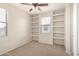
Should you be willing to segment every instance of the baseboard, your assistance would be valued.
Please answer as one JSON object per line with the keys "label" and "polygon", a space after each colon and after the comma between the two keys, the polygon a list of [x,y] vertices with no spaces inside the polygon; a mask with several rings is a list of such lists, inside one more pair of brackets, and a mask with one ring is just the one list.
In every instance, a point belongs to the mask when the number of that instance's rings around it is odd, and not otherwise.
{"label": "baseboard", "polygon": [[37,42],[39,41],[37,40],[31,40]]}
{"label": "baseboard", "polygon": [[12,48],[10,48],[6,50],[1,53],[0,52],[0,56],[1,56],[6,53],[11,51],[24,45],[29,43],[30,42],[32,42],[31,41],[27,42],[23,42],[25,43],[19,44],[16,46]]}
{"label": "baseboard", "polygon": [[66,51],[66,55],[69,56],[73,56],[73,53],[67,53]]}

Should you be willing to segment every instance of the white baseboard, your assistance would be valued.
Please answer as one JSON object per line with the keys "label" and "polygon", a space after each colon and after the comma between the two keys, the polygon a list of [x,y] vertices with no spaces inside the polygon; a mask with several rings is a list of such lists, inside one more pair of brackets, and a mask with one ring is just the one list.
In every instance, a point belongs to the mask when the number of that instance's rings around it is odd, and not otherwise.
{"label": "white baseboard", "polygon": [[25,44],[27,44],[32,41],[27,41],[29,42],[23,42],[22,44],[18,44],[18,45],[12,48],[9,48],[1,52],[0,55],[1,55],[13,50],[22,46]]}

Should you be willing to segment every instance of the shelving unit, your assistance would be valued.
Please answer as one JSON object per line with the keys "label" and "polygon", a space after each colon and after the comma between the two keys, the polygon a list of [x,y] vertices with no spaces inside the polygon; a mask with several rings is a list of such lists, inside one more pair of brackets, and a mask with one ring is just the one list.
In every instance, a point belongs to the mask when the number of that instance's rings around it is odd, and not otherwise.
{"label": "shelving unit", "polygon": [[58,11],[54,11],[53,14],[53,27],[52,25],[53,31],[53,43],[55,44],[64,45],[64,10],[56,10]]}
{"label": "shelving unit", "polygon": [[[51,20],[51,24],[50,29],[51,27],[50,31],[51,29],[51,33],[47,33],[47,35],[52,34],[54,35],[51,35],[51,39],[53,40],[53,44],[64,45],[64,38],[65,40],[64,35],[65,35],[64,30],[65,26],[64,28],[64,21],[65,23],[64,18],[64,10],[56,10],[58,11],[53,11],[52,19],[54,20]],[[32,17],[32,39],[38,41],[39,39],[39,34],[40,36],[39,32],[40,28],[39,30],[40,26],[39,28],[39,16],[37,15],[33,16]],[[44,35],[44,34],[43,33],[43,35]],[[41,38],[40,37],[40,39],[41,39]],[[50,38],[49,37],[49,39],[50,39]]]}
{"label": "shelving unit", "polygon": [[39,21],[38,17],[39,19],[38,15],[34,15],[33,17],[32,15],[32,39],[36,41],[38,41],[39,35],[39,29],[38,24],[39,26],[39,22],[38,19]]}

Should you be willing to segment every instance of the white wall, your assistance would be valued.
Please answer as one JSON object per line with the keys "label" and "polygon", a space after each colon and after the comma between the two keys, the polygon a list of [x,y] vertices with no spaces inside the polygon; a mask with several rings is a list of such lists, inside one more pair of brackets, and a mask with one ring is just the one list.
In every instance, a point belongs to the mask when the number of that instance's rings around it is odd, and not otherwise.
{"label": "white wall", "polygon": [[31,20],[30,15],[29,15],[23,11],[16,7],[10,4],[2,4],[4,3],[0,4],[0,8],[3,8],[7,9],[8,13],[8,36],[7,37],[3,37],[3,39],[0,38],[0,54],[2,54],[18,47],[19,47],[24,44],[30,42],[32,38],[31,37],[32,33],[31,35]]}

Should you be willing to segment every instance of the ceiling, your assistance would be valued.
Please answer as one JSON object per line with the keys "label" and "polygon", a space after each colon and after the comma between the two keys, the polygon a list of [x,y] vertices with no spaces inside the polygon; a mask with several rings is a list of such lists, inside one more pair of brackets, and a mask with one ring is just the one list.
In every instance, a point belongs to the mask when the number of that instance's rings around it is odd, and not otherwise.
{"label": "ceiling", "polygon": [[19,3],[14,3],[12,4],[19,8],[30,14],[37,14],[49,11],[52,11],[64,8],[65,6],[65,4],[63,3],[48,3],[48,6],[43,6],[39,7],[41,8],[41,11],[40,11],[36,9],[32,10],[34,11],[29,12],[29,9],[33,7],[32,5],[23,5]]}

